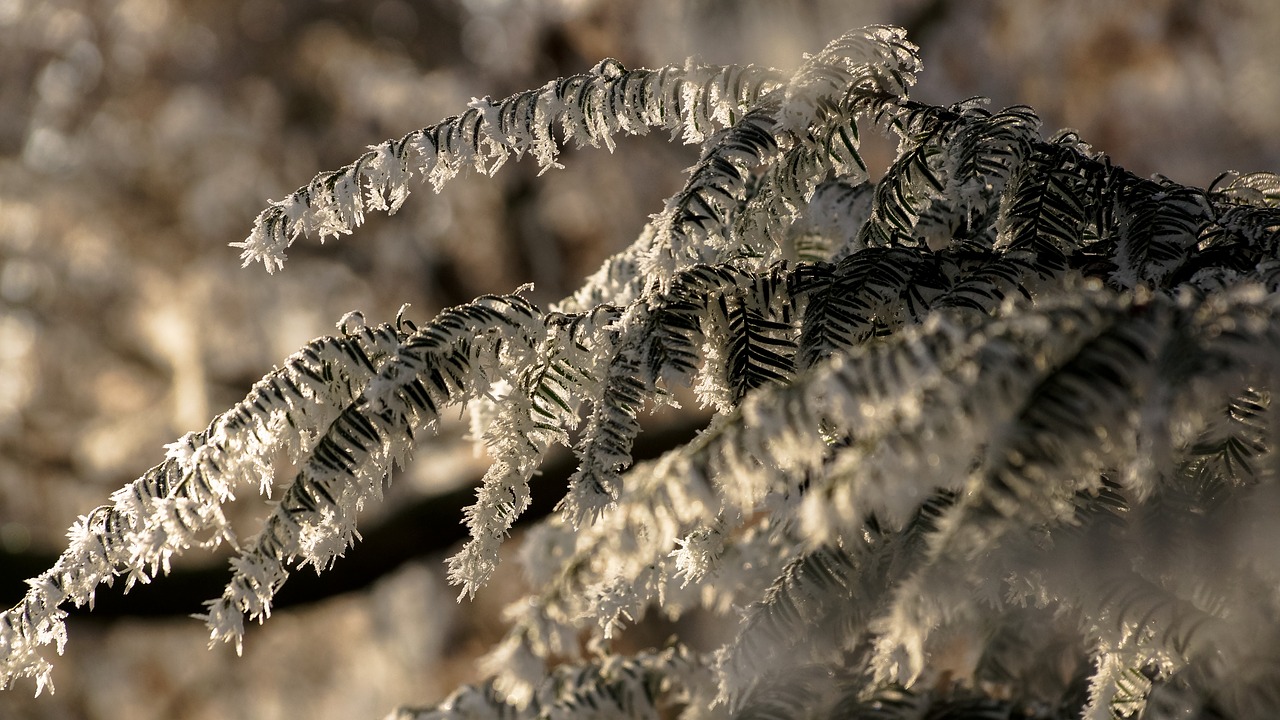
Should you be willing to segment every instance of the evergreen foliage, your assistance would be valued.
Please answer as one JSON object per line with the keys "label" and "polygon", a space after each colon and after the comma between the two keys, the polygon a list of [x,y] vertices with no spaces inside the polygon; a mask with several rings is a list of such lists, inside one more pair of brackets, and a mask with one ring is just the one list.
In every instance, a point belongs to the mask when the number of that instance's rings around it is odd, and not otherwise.
{"label": "evergreen foliage", "polygon": [[[921,63],[901,29],[872,26],[842,35],[791,74],[749,66],[686,65],[631,71],[614,61],[503,100],[477,99],[461,114],[379,146],[265,209],[240,247],[242,260],[277,272],[298,236],[351,234],[371,210],[397,211],[420,176],[437,189],[466,169],[492,174],[514,155],[554,169],[563,142],[612,149],[617,136],[662,130],[702,150],[685,183],[629,248],[612,258],[573,295],[545,310],[516,293],[478,298],[419,326],[403,318],[371,327],[354,313],[265,376],[240,403],[169,447],[167,459],[72,526],[67,552],[0,621],[0,686],[24,677],[52,685],[46,646],[66,643],[64,604],[91,605],[98,584],[151,582],[188,549],[234,548],[227,588],[203,613],[213,641],[242,642],[244,619],[262,621],[294,569],[328,569],[358,537],[356,521],[448,406],[472,410],[493,463],[464,518],[472,538],[448,565],[462,595],[474,595],[499,569],[499,547],[530,502],[529,480],[553,445],[572,446],[579,464],[557,513],[528,532],[520,556],[534,593],[512,609],[512,630],[486,661],[493,677],[431,708],[399,711],[398,718],[545,717],[944,718],[1267,717],[1280,713],[1276,460],[1269,399],[1280,359],[1280,181],[1274,174],[1226,174],[1206,190],[1132,175],[1067,131],[1045,139],[1031,108],[990,111],[978,100],[940,108],[908,97]],[[742,619],[719,648],[673,645],[626,655],[611,648],[618,632],[651,611],[676,619],[698,610]],[[631,461],[642,414],[687,389],[716,415],[697,438],[653,462]],[[221,508],[247,487],[265,496],[269,513],[254,535],[238,538]],[[899,154],[879,179],[870,178],[859,151],[860,124],[896,136]]]}

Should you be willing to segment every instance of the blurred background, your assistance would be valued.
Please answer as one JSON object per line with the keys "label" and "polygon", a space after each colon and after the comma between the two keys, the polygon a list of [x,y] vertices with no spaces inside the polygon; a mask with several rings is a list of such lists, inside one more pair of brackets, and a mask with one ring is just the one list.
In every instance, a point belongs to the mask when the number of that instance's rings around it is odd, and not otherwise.
{"label": "blurred background", "polygon": [[[1223,170],[1280,170],[1280,6],[1271,0],[1074,0],[524,0],[0,0],[0,602],[7,608],[60,548],[70,522],[163,458],[163,446],[239,400],[255,380],[352,309],[374,322],[390,321],[404,301],[420,323],[442,307],[534,281],[536,301],[551,302],[569,293],[605,257],[630,242],[698,154],[659,135],[623,140],[616,151],[566,151],[562,169],[539,177],[532,163],[509,164],[493,179],[466,176],[436,195],[421,184],[397,217],[374,216],[357,235],[322,245],[302,239],[281,274],[242,267],[229,243],[243,238],[260,208],[378,143],[461,111],[472,96],[503,97],[615,57],[628,66],[661,66],[695,55],[709,62],[750,62],[788,69],[847,29],[874,22],[905,25],[926,62],[916,98],[944,105],[978,95],[1037,108],[1048,132],[1070,126],[1125,168],[1204,187]],[[207,651],[198,600],[145,619],[113,616],[74,618],[68,652],[55,670],[56,695],[33,700],[29,683],[0,695],[2,718],[379,718],[396,705],[433,702],[476,675],[471,660],[502,633],[500,608],[520,593],[514,564],[474,603],[455,604],[436,547],[402,547],[406,561],[358,591],[299,603],[248,634],[243,659],[226,646]],[[365,524],[479,477],[483,461],[455,440],[465,429],[458,419],[451,435],[427,444]],[[867,152],[874,172],[890,160],[883,145]],[[190,567],[223,567],[224,559],[192,558]]]}

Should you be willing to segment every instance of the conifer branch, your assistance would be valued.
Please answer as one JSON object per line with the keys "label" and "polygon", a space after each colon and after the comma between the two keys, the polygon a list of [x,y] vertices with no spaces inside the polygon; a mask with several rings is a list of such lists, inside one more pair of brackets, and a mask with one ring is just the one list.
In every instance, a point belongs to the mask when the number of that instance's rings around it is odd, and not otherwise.
{"label": "conifer branch", "polygon": [[[402,711],[400,718],[708,715],[917,717],[936,710],[978,717],[1129,717],[1160,701],[1187,712],[1212,700],[1237,717],[1275,715],[1276,568],[1269,537],[1277,507],[1272,389],[1280,368],[1280,181],[1272,174],[1225,175],[1206,189],[1131,175],[1067,131],[1045,140],[1029,107],[988,111],[978,99],[940,108],[907,97],[921,63],[901,29],[872,27],[843,35],[788,74],[746,66],[686,65],[628,71],[614,60],[501,101],[475,100],[459,115],[381,145],[263,211],[240,256],[277,271],[298,234],[350,234],[371,210],[397,211],[415,174],[440,187],[467,168],[490,174],[528,152],[543,171],[556,166],[562,141],[612,150],[617,136],[663,129],[702,149],[686,180],[630,247],[611,258],[573,294],[545,312],[517,295],[486,296],[447,311],[421,329],[403,321],[367,329],[354,315],[267,375],[239,405],[170,447],[168,459],[72,527],[70,548],[0,623],[0,685],[34,676],[38,691],[50,682],[43,646],[65,643],[62,603],[89,604],[100,582],[148,582],[184,550],[234,546],[231,581],[205,614],[212,638],[240,642],[244,619],[266,619],[276,593],[297,566],[324,571],[358,538],[357,519],[446,406],[467,406],[493,463],[461,518],[471,539],[449,562],[449,578],[470,596],[496,573],[500,544],[533,501],[530,483],[556,444],[574,448],[575,465],[558,513],[531,530],[522,558],[533,592],[512,612],[513,629],[486,661],[493,677],[431,709]],[[739,630],[708,656],[679,646],[622,655],[610,643],[654,608],[676,619],[698,608],[725,616],[746,607]],[[687,391],[715,415],[697,437],[646,463],[633,460],[642,413]],[[221,508],[244,483],[274,493],[279,452],[296,466],[257,534],[240,541]],[[859,122],[898,135],[898,155],[874,182],[859,152]],[[967,642],[962,691],[939,660],[958,638]],[[1048,683],[1038,651],[1070,665]]]}

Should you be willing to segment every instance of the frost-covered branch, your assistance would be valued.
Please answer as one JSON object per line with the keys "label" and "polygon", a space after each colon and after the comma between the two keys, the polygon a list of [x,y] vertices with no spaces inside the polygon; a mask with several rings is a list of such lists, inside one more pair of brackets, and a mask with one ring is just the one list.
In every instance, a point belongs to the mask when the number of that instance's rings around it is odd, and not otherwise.
{"label": "frost-covered branch", "polygon": [[749,66],[708,66],[692,63],[653,70],[628,70],[615,60],[604,60],[589,72],[552,81],[540,89],[527,91],[496,102],[487,98],[474,100],[466,112],[373,147],[353,163],[337,171],[318,174],[312,182],[260,213],[247,240],[236,244],[246,265],[260,261],[271,273],[283,267],[285,251],[299,235],[315,233],[321,238],[349,234],[362,224],[366,210],[398,211],[410,193],[409,181],[416,175],[429,180],[436,191],[466,168],[492,175],[510,158],[531,155],[543,171],[558,165],[557,129],[565,141],[613,150],[615,134],[644,135],[652,129],[668,130],[686,142],[700,142],[718,126],[723,127],[761,95],[777,88],[783,77],[775,71]]}
{"label": "frost-covered branch", "polygon": [[[516,295],[488,296],[446,311],[425,327],[344,322],[341,335],[312,342],[208,428],[171,446],[169,459],[73,527],[71,548],[0,624],[3,683],[28,675],[47,685],[50,667],[40,648],[65,642],[61,603],[89,603],[99,582],[150,580],[186,549],[233,545],[232,580],[205,613],[213,638],[240,642],[244,618],[262,620],[293,568],[327,569],[358,537],[356,519],[447,406],[466,406],[492,463],[462,518],[471,539],[449,562],[449,578],[471,596],[495,574],[501,545],[532,501],[529,482],[556,444],[573,448],[576,467],[556,513],[527,534],[521,558],[532,592],[511,611],[512,630],[485,662],[493,677],[431,709],[401,712],[410,718],[709,715],[920,717],[932,709],[1009,715],[1015,701],[1037,717],[1128,717],[1159,697],[1186,711],[1213,701],[1240,717],[1274,715],[1279,566],[1270,537],[1277,505],[1272,396],[1280,362],[1280,183],[1273,174],[1226,175],[1206,190],[1132,175],[1070,133],[1044,138],[1029,107],[990,111],[978,100],[940,108],[907,97],[921,63],[901,30],[874,26],[843,35],[788,74],[746,66],[686,65],[629,72],[613,61],[500,101],[475,100],[464,113],[380,146],[266,209],[242,244],[242,259],[277,270],[298,234],[349,234],[371,209],[396,211],[416,174],[440,186],[467,168],[491,174],[513,155],[554,168],[562,141],[612,149],[616,136],[662,129],[702,148],[684,183],[628,247],[547,312]],[[650,611],[679,619],[696,610],[741,621],[708,655],[679,646],[621,655],[612,643]],[[649,409],[693,401],[715,413],[700,435],[654,461],[635,463],[632,452]],[[240,541],[220,511],[241,484],[275,492],[277,452],[296,467],[257,533]],[[897,135],[898,156],[872,181],[858,147],[867,125]]]}
{"label": "frost-covered branch", "polygon": [[4,651],[0,674],[0,687],[6,686],[16,677],[36,677],[38,690],[49,684],[50,664],[40,653],[41,646],[56,644],[60,653],[65,637],[63,602],[92,606],[96,587],[124,575],[126,585],[150,581],[157,573],[169,571],[171,558],[191,548],[206,549],[237,540],[221,509],[244,484],[270,495],[275,481],[274,459],[279,452],[294,460],[309,451],[332,419],[355,397],[406,335],[397,326],[355,327],[343,322],[344,335],[316,339],[289,358],[281,368],[263,377],[240,403],[216,418],[205,431],[190,434],[170,445],[167,460],[112,495],[113,502],[82,516],[69,531],[70,544],[53,568],[32,581],[26,597],[0,620],[0,646]]}

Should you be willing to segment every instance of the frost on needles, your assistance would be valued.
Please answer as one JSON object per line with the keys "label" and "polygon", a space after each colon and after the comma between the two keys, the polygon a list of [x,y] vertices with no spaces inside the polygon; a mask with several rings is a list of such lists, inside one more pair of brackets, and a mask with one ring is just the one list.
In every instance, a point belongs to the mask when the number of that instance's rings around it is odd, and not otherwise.
{"label": "frost on needles", "polygon": [[[950,717],[1259,717],[1280,714],[1280,567],[1273,528],[1280,505],[1270,395],[1280,360],[1280,177],[1226,173],[1207,189],[1133,176],[1068,132],[1045,138],[1031,108],[988,109],[978,100],[940,108],[908,97],[921,63],[901,29],[872,26],[843,35],[789,73],[750,66],[679,65],[632,71],[613,61],[502,100],[476,99],[460,114],[381,145],[265,209],[240,247],[243,262],[279,271],[298,236],[352,234],[370,210],[397,211],[419,177],[437,189],[466,169],[492,174],[514,155],[554,169],[562,143],[613,148],[618,136],[661,130],[701,150],[685,181],[628,249],[609,259],[575,294],[544,310],[517,293],[477,298],[419,326],[402,318],[377,326],[346,317],[335,335],[314,340],[257,383],[242,402],[170,446],[165,460],[72,526],[68,549],[0,622],[0,685],[34,677],[36,691],[52,686],[47,647],[65,645],[64,604],[91,605],[98,584],[157,580],[183,551],[232,548],[229,583],[202,613],[214,641],[242,642],[244,620],[265,620],[275,594],[298,567],[329,568],[357,538],[356,517],[447,407],[467,406],[480,421],[492,464],[463,519],[472,538],[448,565],[462,596],[475,594],[497,570],[500,546],[530,502],[529,480],[554,445],[572,447],[578,464],[557,512],[525,534],[521,557],[533,593],[512,610],[512,629],[484,663],[491,677],[431,708],[399,710],[398,718],[547,717]],[[717,648],[674,644],[629,655],[611,650],[615,635],[650,611],[676,618],[696,609],[741,621]],[[715,416],[696,439],[644,464],[630,458],[641,415],[687,387]],[[223,503],[257,490],[270,510],[258,531],[240,538],[222,514]],[[860,127],[897,138],[897,158],[872,181],[859,154]],[[279,457],[300,468],[280,497],[269,498]]]}

